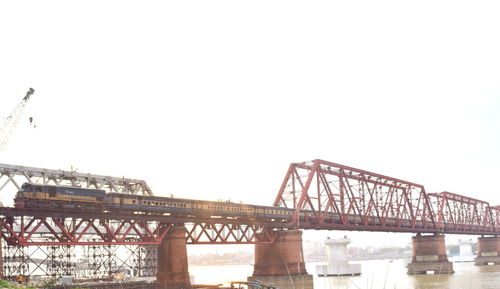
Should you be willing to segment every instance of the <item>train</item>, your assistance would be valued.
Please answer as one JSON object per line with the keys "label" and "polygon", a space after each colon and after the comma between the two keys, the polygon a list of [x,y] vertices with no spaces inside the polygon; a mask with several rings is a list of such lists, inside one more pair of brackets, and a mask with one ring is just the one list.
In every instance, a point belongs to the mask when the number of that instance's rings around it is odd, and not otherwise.
{"label": "train", "polygon": [[[165,215],[169,216],[206,217],[214,218],[219,217],[229,219],[262,219],[287,222],[292,216],[295,210],[291,208],[251,205],[224,201],[212,201],[153,196],[116,193],[107,193],[103,190],[97,189],[49,185],[29,183],[24,183],[14,199],[15,207],[29,209],[57,209],[84,210],[90,212],[106,212],[128,213],[133,212]],[[346,221],[351,225],[382,225],[378,217],[370,216],[363,221],[359,214],[349,214]],[[384,226],[394,226],[413,227],[409,219],[399,220],[390,216],[384,220]],[[298,222],[305,222],[318,219],[313,210],[305,210],[300,213]],[[329,211],[323,218],[326,223],[343,223],[340,214]],[[424,225],[421,220],[417,220],[415,224],[418,228]]]}
{"label": "train", "polygon": [[294,210],[285,208],[242,204],[226,201],[209,201],[155,196],[137,195],[118,193],[107,193],[103,190],[88,188],[71,187],[28,183],[24,183],[14,199],[15,207],[30,209],[71,209],[75,210],[125,212],[135,211],[177,216],[219,216],[228,218],[235,217],[260,218],[289,219]]}

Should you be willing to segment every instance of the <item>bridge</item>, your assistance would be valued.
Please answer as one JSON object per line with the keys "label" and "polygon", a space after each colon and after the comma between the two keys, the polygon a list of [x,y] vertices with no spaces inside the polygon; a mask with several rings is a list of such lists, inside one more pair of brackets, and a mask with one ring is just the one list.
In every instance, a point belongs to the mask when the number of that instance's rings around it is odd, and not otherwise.
{"label": "bridge", "polygon": [[[49,276],[69,275],[75,272],[74,249],[76,245],[92,249],[86,258],[95,257],[87,273],[94,277],[102,277],[102,267],[111,270],[112,257],[116,259],[119,249],[127,248],[135,261],[119,265],[137,268],[145,274],[156,274],[159,288],[183,288],[189,284],[186,244],[252,244],[256,245],[254,276],[264,280],[269,276],[294,276],[307,279],[301,244],[301,230],[343,230],[417,233],[413,238],[414,256],[408,267],[409,273],[419,273],[431,270],[441,273],[453,273],[453,268],[446,256],[444,234],[481,235],[477,263],[500,262],[500,206],[491,206],[488,202],[448,192],[427,193],[422,185],[322,160],[290,164],[274,203],[274,207],[287,208],[292,212],[286,219],[280,218],[243,216],[238,212],[223,216],[219,214],[191,214],[187,216],[168,215],[146,210],[123,212],[104,211],[90,214],[82,211],[57,209],[47,210],[0,207],[0,234],[5,243],[3,275],[7,277],[35,274],[37,270]],[[0,180],[6,179],[0,190],[10,183],[19,189],[20,177],[23,181],[106,189],[110,192],[150,195],[154,194],[145,181],[0,164]],[[46,258],[40,264],[38,260],[41,250]],[[32,270],[21,264],[36,263]]]}
{"label": "bridge", "polygon": [[[289,221],[297,224],[297,228],[306,229],[373,231],[480,235],[487,234],[500,234],[500,207],[490,206],[488,202],[448,192],[428,194],[422,185],[346,166],[321,160],[291,164],[273,205],[293,208],[295,211]],[[310,212],[303,223],[299,221],[306,212]]]}

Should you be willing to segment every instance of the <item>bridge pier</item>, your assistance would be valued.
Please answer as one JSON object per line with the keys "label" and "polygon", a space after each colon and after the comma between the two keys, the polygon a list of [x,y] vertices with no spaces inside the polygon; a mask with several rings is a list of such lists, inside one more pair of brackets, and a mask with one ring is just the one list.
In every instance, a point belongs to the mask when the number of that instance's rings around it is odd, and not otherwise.
{"label": "bridge pier", "polygon": [[459,262],[470,262],[474,260],[474,257],[472,249],[473,242],[472,239],[468,239],[470,240],[459,240],[459,252],[460,252],[459,256],[455,257],[452,261]]}
{"label": "bridge pier", "polygon": [[266,283],[275,283],[278,288],[313,289],[313,277],[307,273],[304,261],[302,243],[302,231],[298,230],[289,230],[285,231],[278,231],[276,237],[275,242],[270,244],[255,244],[255,258],[254,271],[252,276],[247,279],[251,280],[260,280]]}
{"label": "bridge pier", "polygon": [[323,242],[328,249],[328,265],[317,265],[316,269],[318,276],[334,276],[357,275],[361,275],[361,264],[349,264],[347,253],[347,246],[350,242],[350,239],[344,236],[344,238],[332,239],[328,238]]}
{"label": "bridge pier", "polygon": [[158,289],[184,289],[191,288],[189,277],[187,252],[186,243],[186,230],[184,226],[176,226],[171,228],[158,248],[158,259],[156,287]]}
{"label": "bridge pier", "polygon": [[478,238],[478,253],[474,263],[477,265],[487,265],[489,264],[500,265],[500,237],[495,236],[489,237],[483,237]]}
{"label": "bridge pier", "polygon": [[440,235],[436,234],[432,235],[423,235],[417,234],[416,236],[412,237],[413,253],[412,261],[407,266],[407,270],[408,274],[425,274],[431,271],[435,274],[450,274],[454,273],[453,268],[453,263],[448,261],[446,253],[445,239],[444,235]]}

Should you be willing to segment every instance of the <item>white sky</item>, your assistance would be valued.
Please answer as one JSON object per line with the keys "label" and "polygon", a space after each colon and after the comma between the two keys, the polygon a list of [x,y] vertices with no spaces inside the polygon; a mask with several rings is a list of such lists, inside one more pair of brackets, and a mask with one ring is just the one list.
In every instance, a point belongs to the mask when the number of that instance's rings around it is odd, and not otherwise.
{"label": "white sky", "polygon": [[[0,1],[0,116],[6,116],[31,86],[36,90],[25,116],[0,158],[0,162],[60,169],[74,167],[83,172],[147,179],[156,194],[201,199],[228,199],[259,204],[272,204],[289,163],[320,158],[423,184],[429,192],[447,190],[500,204],[498,185],[500,130],[500,1],[126,1]],[[28,127],[28,116],[34,116],[37,128]],[[409,241],[409,236],[400,235],[402,244]]]}

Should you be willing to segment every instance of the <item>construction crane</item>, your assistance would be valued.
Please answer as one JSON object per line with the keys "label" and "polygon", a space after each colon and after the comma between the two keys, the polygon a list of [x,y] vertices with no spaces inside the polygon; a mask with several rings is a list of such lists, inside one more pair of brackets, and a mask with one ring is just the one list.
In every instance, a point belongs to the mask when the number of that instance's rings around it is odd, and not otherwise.
{"label": "construction crane", "polygon": [[[26,106],[31,96],[34,92],[34,88],[30,88],[26,95],[15,108],[12,113],[2,120],[0,124],[0,152],[1,152],[18,124],[22,116]],[[30,121],[32,120],[30,117]]]}

